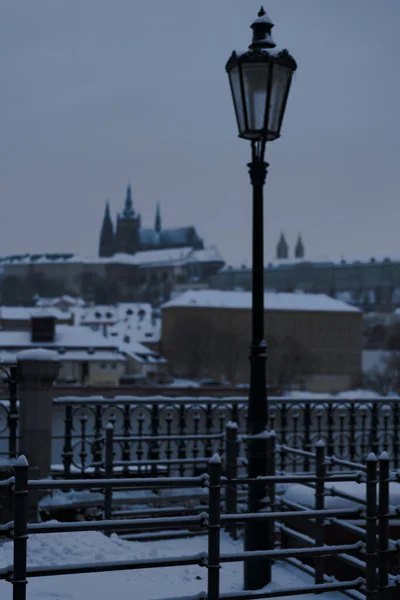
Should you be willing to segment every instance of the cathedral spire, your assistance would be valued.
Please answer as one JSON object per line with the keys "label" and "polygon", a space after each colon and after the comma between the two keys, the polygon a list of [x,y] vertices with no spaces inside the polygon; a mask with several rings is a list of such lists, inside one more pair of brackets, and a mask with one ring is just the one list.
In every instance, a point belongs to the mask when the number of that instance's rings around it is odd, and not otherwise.
{"label": "cathedral spire", "polygon": [[304,258],[305,254],[305,248],[303,243],[301,234],[299,234],[295,248],[295,258],[300,259],[300,258]]}
{"label": "cathedral spire", "polygon": [[162,226],[161,216],[160,209],[160,205],[161,204],[157,203],[155,219],[155,231],[158,233],[160,233]]}
{"label": "cathedral spire", "polygon": [[278,244],[277,243],[276,254],[276,258],[279,259],[288,259],[289,253],[288,245],[286,241],[285,237],[283,233],[281,233]]}
{"label": "cathedral spire", "polygon": [[135,214],[133,206],[131,187],[129,183],[128,185],[126,195],[125,203],[123,213],[123,217],[128,218],[132,218]]}
{"label": "cathedral spire", "polygon": [[102,227],[100,235],[99,248],[99,257],[110,257],[114,255],[115,249],[115,244],[114,231],[113,224],[111,218],[109,201],[107,199],[103,220]]}

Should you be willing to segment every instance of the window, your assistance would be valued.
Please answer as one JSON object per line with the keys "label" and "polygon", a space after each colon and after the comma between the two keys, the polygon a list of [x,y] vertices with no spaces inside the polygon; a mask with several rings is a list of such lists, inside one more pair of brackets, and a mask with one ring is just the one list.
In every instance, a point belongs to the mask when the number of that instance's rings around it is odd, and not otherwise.
{"label": "window", "polygon": [[100,366],[102,370],[106,369],[106,365],[103,363],[102,362]]}
{"label": "window", "polygon": [[117,366],[114,362],[113,364],[112,362],[111,367],[113,370],[116,370]]}

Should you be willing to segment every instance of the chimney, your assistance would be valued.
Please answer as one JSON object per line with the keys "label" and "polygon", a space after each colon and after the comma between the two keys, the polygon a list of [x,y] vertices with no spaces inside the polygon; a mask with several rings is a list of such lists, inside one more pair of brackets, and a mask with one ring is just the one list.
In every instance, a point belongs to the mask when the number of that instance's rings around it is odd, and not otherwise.
{"label": "chimney", "polygon": [[37,316],[31,318],[31,343],[50,343],[54,342],[55,336],[55,318],[52,316]]}

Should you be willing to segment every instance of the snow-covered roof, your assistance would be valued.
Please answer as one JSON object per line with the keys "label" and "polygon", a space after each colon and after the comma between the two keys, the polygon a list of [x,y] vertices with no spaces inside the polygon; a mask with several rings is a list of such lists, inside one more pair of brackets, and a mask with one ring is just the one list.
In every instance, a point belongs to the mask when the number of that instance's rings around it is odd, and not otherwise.
{"label": "snow-covered roof", "polygon": [[54,307],[48,308],[43,307],[5,306],[0,306],[0,320],[19,321],[29,321],[33,317],[54,317],[55,319],[64,321],[70,318],[69,314]]}
{"label": "snow-covered roof", "polygon": [[265,23],[273,25],[273,23],[266,12],[265,13],[265,9],[262,9],[262,13],[260,17],[259,15],[253,22],[253,24],[260,23]]}
{"label": "snow-covered roof", "polygon": [[126,362],[126,358],[117,351],[119,350],[110,350],[98,348],[93,352],[89,352],[88,350],[67,350],[63,353],[58,352],[58,360],[61,362],[78,362],[80,361],[85,362],[102,362],[100,361]]}
{"label": "snow-covered roof", "polygon": [[[121,362],[125,363],[127,359],[115,349],[115,350],[102,349],[96,348],[94,352],[87,350],[67,350],[60,352],[60,347],[52,354],[56,355],[54,359],[60,362]],[[40,352],[43,348],[35,348],[33,349],[27,349],[23,351],[8,351],[0,350],[0,364],[16,364],[19,356],[26,352]]]}
{"label": "snow-covered roof", "polygon": [[0,257],[0,264],[8,264],[12,265],[21,264],[41,264],[45,263],[60,264],[72,263],[77,264],[118,264],[142,266],[155,266],[171,264],[184,264],[190,255],[198,251],[189,246],[185,246],[180,248],[157,249],[145,251],[140,251],[133,255],[120,253],[110,257],[86,257],[75,254],[46,254],[34,255],[28,254]]}
{"label": "snow-covered roof", "polygon": [[86,327],[79,326],[56,325],[55,336],[54,342],[39,343],[31,341],[31,331],[0,331],[0,349],[5,348],[18,348],[41,347],[54,348],[58,347],[69,348],[77,348],[110,349],[117,349],[117,344],[99,332],[93,331]]}
{"label": "snow-covered roof", "polygon": [[[360,312],[358,309],[343,302],[322,294],[288,293],[266,293],[264,296],[265,310],[270,310],[285,311],[289,310],[319,312]],[[203,307],[239,309],[251,309],[251,292],[233,291],[205,290],[190,290],[163,305],[163,309],[174,307],[192,307],[194,306]]]}
{"label": "snow-covered roof", "polygon": [[57,307],[58,305],[65,304],[71,307],[75,307],[79,306],[81,307],[85,306],[85,302],[83,298],[78,297],[74,297],[67,295],[62,296],[53,298],[47,297],[41,297],[37,296],[35,303],[36,307]]}
{"label": "snow-covered roof", "polygon": [[17,356],[17,352],[6,351],[0,350],[0,364],[16,364]]}
{"label": "snow-covered roof", "polygon": [[181,264],[187,260],[189,256],[193,253],[193,249],[190,247],[184,247],[180,248],[175,248],[160,250],[151,250],[137,253],[140,262],[137,263],[142,266],[161,266],[164,264]]}
{"label": "snow-covered roof", "polygon": [[163,246],[186,245],[184,244],[192,245],[201,242],[201,240],[195,228],[191,226],[187,227],[182,227],[170,229],[163,229],[159,232],[152,229],[139,229],[139,236],[140,244],[144,246],[154,246],[155,249],[159,245]]}
{"label": "snow-covered roof", "polygon": [[211,246],[200,250],[194,250],[190,256],[188,257],[191,262],[200,262],[204,263],[209,262],[219,262],[224,263],[222,256],[219,251],[215,246]]}

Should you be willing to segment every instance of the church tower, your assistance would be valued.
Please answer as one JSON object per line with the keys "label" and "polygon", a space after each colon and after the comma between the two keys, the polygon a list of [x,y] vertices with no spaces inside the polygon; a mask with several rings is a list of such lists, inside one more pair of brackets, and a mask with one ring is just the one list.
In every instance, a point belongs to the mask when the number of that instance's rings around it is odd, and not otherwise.
{"label": "church tower", "polygon": [[111,219],[109,202],[107,201],[100,235],[99,248],[99,257],[110,257],[114,255],[115,251],[115,241],[113,224]]}
{"label": "church tower", "polygon": [[155,222],[154,230],[155,228],[156,233],[160,233],[161,232],[162,224],[161,219],[160,206],[158,202],[156,209]]}
{"label": "church tower", "polygon": [[135,214],[132,197],[131,186],[128,184],[124,207],[122,214],[118,215],[117,223],[116,242],[116,252],[130,254],[134,254],[140,250],[140,226],[141,228],[140,215]]}
{"label": "church tower", "polygon": [[297,242],[295,248],[295,258],[297,259],[301,259],[305,257],[305,248],[302,239],[301,235],[299,234]]}
{"label": "church tower", "polygon": [[288,259],[289,253],[289,249],[285,237],[283,233],[281,233],[279,241],[276,248],[276,259],[281,260]]}

